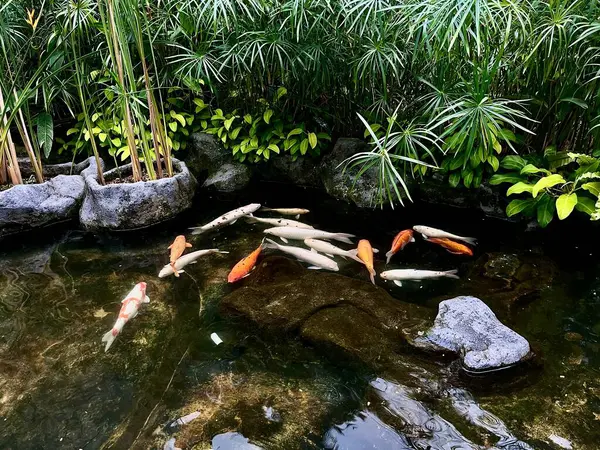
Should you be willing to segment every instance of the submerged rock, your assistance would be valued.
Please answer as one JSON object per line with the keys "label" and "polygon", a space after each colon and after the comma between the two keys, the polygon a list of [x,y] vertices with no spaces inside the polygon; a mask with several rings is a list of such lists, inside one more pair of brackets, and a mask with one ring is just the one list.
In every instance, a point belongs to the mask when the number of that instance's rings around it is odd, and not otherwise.
{"label": "submerged rock", "polygon": [[245,284],[223,299],[220,307],[225,313],[243,316],[267,331],[298,333],[304,339],[325,349],[335,349],[346,355],[372,365],[378,366],[395,361],[409,334],[432,319],[428,309],[395,300],[383,289],[366,282],[331,273],[321,273],[303,268],[300,264],[283,257],[266,257]]}
{"label": "submerged rock", "polygon": [[195,133],[190,136],[188,147],[188,155],[186,159],[187,166],[197,179],[201,180],[205,179],[203,187],[214,189],[221,192],[232,192],[241,190],[248,185],[252,177],[252,171],[250,167],[233,159],[230,151],[224,149],[216,137],[205,133]]}
{"label": "submerged rock", "polygon": [[[58,175],[46,182],[38,184],[27,184],[17,185],[0,193],[0,237],[11,234],[70,220],[76,218],[81,203],[83,199],[85,188],[84,180],[79,174],[84,167],[89,166],[94,158],[90,158],[81,164],[76,166],[68,165],[74,175],[69,175],[65,165],[61,165],[59,172],[67,173]],[[56,173],[50,165],[45,171],[45,175]]]}
{"label": "submerged rock", "polygon": [[241,434],[236,432],[227,432],[215,436],[212,440],[212,450],[261,450],[261,447],[251,444],[249,440]]}
{"label": "submerged rock", "polygon": [[467,368],[473,370],[490,370],[513,365],[523,360],[531,351],[527,340],[500,322],[490,308],[478,298],[463,296],[443,301],[439,305],[439,311],[432,328],[422,337],[417,338],[414,343],[420,347],[433,350],[448,350],[459,354]]}
{"label": "submerged rock", "polygon": [[[110,184],[103,186],[98,184],[95,163],[91,164],[82,174],[86,184],[86,195],[80,213],[80,219],[83,226],[91,230],[129,230],[147,227],[170,219],[191,206],[197,184],[196,180],[183,162],[173,159],[174,176],[145,182]],[[131,164],[107,172],[103,175],[107,181],[115,178],[121,174],[131,174]]]}

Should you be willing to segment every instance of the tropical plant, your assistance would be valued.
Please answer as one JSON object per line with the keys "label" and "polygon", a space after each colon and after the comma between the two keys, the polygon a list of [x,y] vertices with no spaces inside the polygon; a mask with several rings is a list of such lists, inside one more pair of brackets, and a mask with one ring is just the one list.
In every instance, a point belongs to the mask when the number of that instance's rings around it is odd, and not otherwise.
{"label": "tropical plant", "polygon": [[561,221],[570,216],[575,209],[590,216],[592,220],[600,220],[600,203],[598,199],[600,192],[600,158],[600,152],[595,156],[563,152],[557,152],[555,148],[549,146],[546,150],[543,158],[536,158],[540,164],[531,162],[519,156],[507,156],[502,160],[501,167],[505,172],[494,175],[489,182],[493,185],[507,183],[511,184],[507,191],[506,196],[521,195],[521,197],[511,201],[505,211],[509,217],[519,214],[529,217],[535,216],[541,227],[546,227],[556,214]]}

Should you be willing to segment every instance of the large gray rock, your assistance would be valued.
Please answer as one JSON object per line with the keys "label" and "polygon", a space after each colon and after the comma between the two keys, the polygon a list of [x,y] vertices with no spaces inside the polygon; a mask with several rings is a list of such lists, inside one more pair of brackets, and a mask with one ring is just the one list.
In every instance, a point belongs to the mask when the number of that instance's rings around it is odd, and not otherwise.
{"label": "large gray rock", "polygon": [[214,189],[221,192],[234,192],[244,189],[248,184],[252,177],[252,171],[249,166],[233,160],[231,153],[223,147],[215,136],[204,133],[195,133],[190,136],[188,147],[188,155],[186,159],[186,163],[193,175],[200,180],[206,179],[202,187]]}
{"label": "large gray rock", "polygon": [[[86,195],[80,213],[80,219],[83,226],[91,230],[127,230],[143,228],[170,219],[191,206],[197,184],[196,180],[183,162],[173,159],[173,166],[175,173],[173,177],[144,182],[111,184],[103,186],[98,183],[95,162],[82,173],[86,186]],[[107,182],[117,177],[118,173],[125,174],[131,173],[131,164],[106,172],[104,175]]]}
{"label": "large gray rock", "polygon": [[448,350],[459,354],[466,368],[473,370],[490,370],[513,365],[521,361],[529,355],[530,347],[527,340],[500,322],[490,308],[480,300],[474,297],[466,296],[462,296],[440,302],[438,313],[432,328],[427,331],[425,335],[414,340],[414,344],[422,348],[440,351]]}
{"label": "large gray rock", "polygon": [[18,185],[0,193],[0,237],[11,234],[70,220],[77,217],[78,210],[84,195],[85,188],[84,179],[78,174],[93,162],[93,157],[76,166],[69,164],[63,165],[57,170],[52,166],[48,166],[43,170],[46,176],[60,172],[71,172],[75,175],[57,175],[49,181],[39,184],[28,184]]}
{"label": "large gray rock", "polygon": [[280,155],[273,155],[268,164],[261,168],[260,174],[265,180],[287,183],[305,187],[323,188],[323,183],[321,179],[319,160],[314,157],[307,156],[300,157],[294,161],[290,154],[282,154]]}

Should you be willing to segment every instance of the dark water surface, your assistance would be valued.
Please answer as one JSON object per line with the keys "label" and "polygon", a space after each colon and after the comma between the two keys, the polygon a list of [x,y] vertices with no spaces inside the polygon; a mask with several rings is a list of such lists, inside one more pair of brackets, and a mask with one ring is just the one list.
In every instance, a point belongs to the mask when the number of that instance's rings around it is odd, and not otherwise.
{"label": "dark water surface", "polygon": [[[0,246],[0,449],[34,449],[161,448],[173,436],[182,448],[359,449],[560,448],[553,441],[581,449],[600,449],[600,242],[597,229],[587,223],[557,224],[546,230],[527,231],[524,225],[486,219],[472,212],[421,204],[394,211],[359,211],[314,191],[264,183],[236,197],[200,197],[192,211],[173,221],[145,231],[100,235],[57,227],[7,239]],[[216,247],[230,254],[208,256],[189,266],[181,278],[158,279],[156,275],[169,258],[167,248],[177,234],[251,201],[274,207],[304,207],[312,211],[303,219],[320,229],[352,233],[369,240],[382,251],[375,269],[384,270],[383,256],[396,232],[420,223],[480,239],[473,258],[457,257],[419,239],[394,258],[391,268],[460,269],[461,281],[444,280],[428,283],[408,283],[402,288],[377,281],[397,299],[436,309],[440,300],[459,295],[475,295],[487,302],[501,320],[529,340],[535,355],[532,361],[503,373],[467,374],[453,358],[422,354],[406,355],[411,380],[346,363],[333,352],[308,346],[295,337],[264,335],[237,320],[219,315],[218,306],[223,296],[237,288],[225,282],[231,266],[259,245],[264,227],[240,221],[220,231],[192,238],[193,250]],[[113,324],[124,296],[138,281],[146,281],[151,302],[126,327],[106,354],[100,338]],[[359,265],[346,264],[340,274],[368,280],[366,272]],[[201,416],[188,425],[171,427],[171,421],[196,410]],[[217,347],[209,337],[214,331],[225,341]]]}

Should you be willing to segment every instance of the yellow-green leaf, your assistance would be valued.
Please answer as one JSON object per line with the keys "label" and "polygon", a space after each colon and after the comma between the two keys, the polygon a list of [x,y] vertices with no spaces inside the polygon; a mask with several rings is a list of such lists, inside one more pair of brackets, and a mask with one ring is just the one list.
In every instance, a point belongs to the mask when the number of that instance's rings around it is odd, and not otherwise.
{"label": "yellow-green leaf", "polygon": [[308,132],[308,140],[311,147],[313,150],[316,146],[318,141],[315,133],[310,132],[309,134]]}
{"label": "yellow-green leaf", "polygon": [[115,139],[111,139],[111,143],[116,147],[120,147],[122,144],[121,139],[119,138],[113,138]]}
{"label": "yellow-green leaf", "polygon": [[300,128],[295,128],[288,133],[287,137],[288,139],[293,136],[301,134],[304,131]]}
{"label": "yellow-green leaf", "polygon": [[547,170],[538,168],[532,164],[527,164],[521,169],[520,173],[523,174],[528,174],[539,173],[541,172],[546,174],[549,175],[552,173]]}
{"label": "yellow-green leaf", "polygon": [[170,129],[174,132],[178,131],[177,130],[177,122],[173,121],[174,122],[169,122],[168,126],[169,126]]}
{"label": "yellow-green leaf", "polygon": [[232,130],[230,134],[230,138],[235,140],[238,136],[240,132],[242,129],[242,127],[238,127],[233,130]]}
{"label": "yellow-green leaf", "polygon": [[578,202],[578,198],[576,193],[569,194],[562,194],[556,201],[556,207],[558,216],[560,220],[563,220],[569,216],[575,207]]}
{"label": "yellow-green leaf", "polygon": [[235,120],[235,116],[224,121],[224,125],[226,130],[229,131],[234,120]]}
{"label": "yellow-green leaf", "polygon": [[249,124],[253,123],[252,122],[252,116],[250,114],[246,114],[245,116],[244,114],[244,121]]}
{"label": "yellow-green leaf", "polygon": [[594,200],[588,197],[580,196],[578,196],[578,200],[576,205],[575,207],[578,211],[583,212],[591,216],[596,211],[595,202]]}
{"label": "yellow-green leaf", "polygon": [[274,152],[278,154],[280,153],[280,151],[279,147],[275,144],[269,144],[267,148]]}
{"label": "yellow-green leaf", "polygon": [[268,124],[270,123],[270,120],[273,114],[273,110],[269,109],[268,109],[264,112],[263,117],[264,121]]}
{"label": "yellow-green leaf", "polygon": [[522,182],[518,182],[509,188],[506,195],[509,196],[513,194],[519,194],[525,192],[532,193],[533,185]]}
{"label": "yellow-green leaf", "polygon": [[108,135],[105,133],[99,133],[98,136],[100,141],[103,143],[105,142]]}
{"label": "yellow-green leaf", "polygon": [[585,190],[589,192],[593,195],[597,197],[600,195],[600,182],[590,182],[583,184],[581,187]]}
{"label": "yellow-green leaf", "polygon": [[304,138],[300,144],[300,151],[302,155],[305,155],[308,149],[308,147],[309,143],[307,138]]}
{"label": "yellow-green leaf", "polygon": [[535,203],[534,199],[529,198],[527,199],[517,199],[513,200],[507,205],[506,212],[507,216],[510,217],[524,211]]}
{"label": "yellow-green leaf", "polygon": [[540,179],[533,187],[531,194],[535,198],[541,190],[549,188],[559,184],[564,184],[566,181],[561,175],[557,174],[552,174],[554,175],[547,176]]}
{"label": "yellow-green leaf", "polygon": [[66,135],[68,136],[75,133],[79,132],[79,129],[77,128],[72,128],[68,130],[67,129]]}

